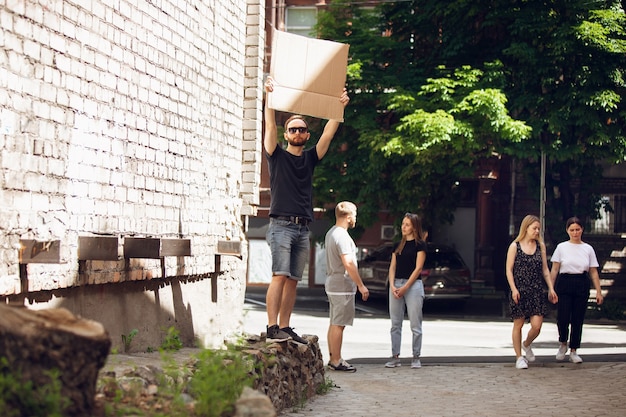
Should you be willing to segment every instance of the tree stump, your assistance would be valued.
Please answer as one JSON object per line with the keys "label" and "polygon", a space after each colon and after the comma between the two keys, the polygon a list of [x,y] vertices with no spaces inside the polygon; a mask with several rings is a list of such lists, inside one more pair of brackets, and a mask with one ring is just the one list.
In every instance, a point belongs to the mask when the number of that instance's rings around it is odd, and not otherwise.
{"label": "tree stump", "polygon": [[70,401],[63,414],[69,416],[90,416],[94,405],[97,380],[99,371],[105,364],[111,345],[109,334],[100,323],[76,317],[69,311],[63,308],[43,310],[33,310],[20,306],[0,305],[0,358],[6,358],[8,370],[23,381],[32,381],[33,387],[41,387],[51,382],[49,371],[58,370],[61,384],[61,395]]}

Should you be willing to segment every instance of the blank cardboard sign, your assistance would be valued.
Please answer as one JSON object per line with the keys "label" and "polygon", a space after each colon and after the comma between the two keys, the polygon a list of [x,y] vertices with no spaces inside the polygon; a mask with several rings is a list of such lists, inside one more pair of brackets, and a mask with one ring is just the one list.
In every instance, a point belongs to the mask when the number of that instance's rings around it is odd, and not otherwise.
{"label": "blank cardboard sign", "polygon": [[272,57],[270,65],[270,74],[275,82],[273,93],[268,94],[268,106],[273,109],[291,113],[311,116],[324,119],[343,121],[344,107],[339,100],[345,86],[349,45],[325,40],[314,39],[277,30],[273,30],[272,51]]}

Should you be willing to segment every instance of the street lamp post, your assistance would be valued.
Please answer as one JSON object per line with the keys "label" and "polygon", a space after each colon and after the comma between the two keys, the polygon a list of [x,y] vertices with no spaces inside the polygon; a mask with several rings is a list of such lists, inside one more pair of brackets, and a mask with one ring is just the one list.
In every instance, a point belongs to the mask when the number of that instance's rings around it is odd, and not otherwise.
{"label": "street lamp post", "polygon": [[545,227],[545,215],[546,193],[545,185],[546,169],[546,156],[544,151],[542,149],[541,154],[541,161],[540,184],[540,208],[539,206],[540,219],[541,231],[540,231],[542,239],[544,239]]}

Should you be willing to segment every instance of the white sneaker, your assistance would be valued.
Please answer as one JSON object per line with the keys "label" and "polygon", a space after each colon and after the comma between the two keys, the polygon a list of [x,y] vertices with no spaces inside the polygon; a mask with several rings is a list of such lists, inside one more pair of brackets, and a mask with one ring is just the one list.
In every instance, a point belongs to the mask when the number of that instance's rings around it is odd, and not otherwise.
{"label": "white sneaker", "polygon": [[520,358],[517,358],[515,366],[518,369],[526,369],[528,368],[528,364],[526,359],[522,356],[518,357]]}
{"label": "white sneaker", "polygon": [[412,360],[411,367],[412,368],[414,369],[421,368],[421,362],[419,358],[415,358]]}
{"label": "white sneaker", "polygon": [[569,359],[570,362],[575,363],[582,363],[583,361],[581,357],[575,352],[570,352]]}
{"label": "white sneaker", "polygon": [[385,367],[388,368],[392,368],[399,367],[401,366],[401,362],[399,358],[395,358],[395,357],[389,361],[385,363]]}
{"label": "white sneaker", "polygon": [[522,341],[522,350],[524,351],[526,359],[530,362],[536,361],[535,360],[535,356],[530,344],[528,347],[524,346],[524,344]]}
{"label": "white sneaker", "polygon": [[565,359],[565,355],[567,351],[567,345],[561,344],[560,345],[558,351],[556,355],[556,359],[559,360],[563,360]]}

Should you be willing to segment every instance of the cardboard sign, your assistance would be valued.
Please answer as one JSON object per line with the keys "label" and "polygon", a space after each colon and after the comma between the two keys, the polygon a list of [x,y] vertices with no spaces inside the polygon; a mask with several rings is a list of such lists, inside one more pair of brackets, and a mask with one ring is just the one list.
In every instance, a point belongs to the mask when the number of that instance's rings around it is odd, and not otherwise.
{"label": "cardboard sign", "polygon": [[270,66],[270,74],[275,82],[274,91],[268,95],[268,106],[273,109],[298,114],[311,116],[324,119],[343,121],[344,107],[339,100],[345,86],[349,45],[336,42],[309,38],[273,29],[272,42],[272,56]]}

